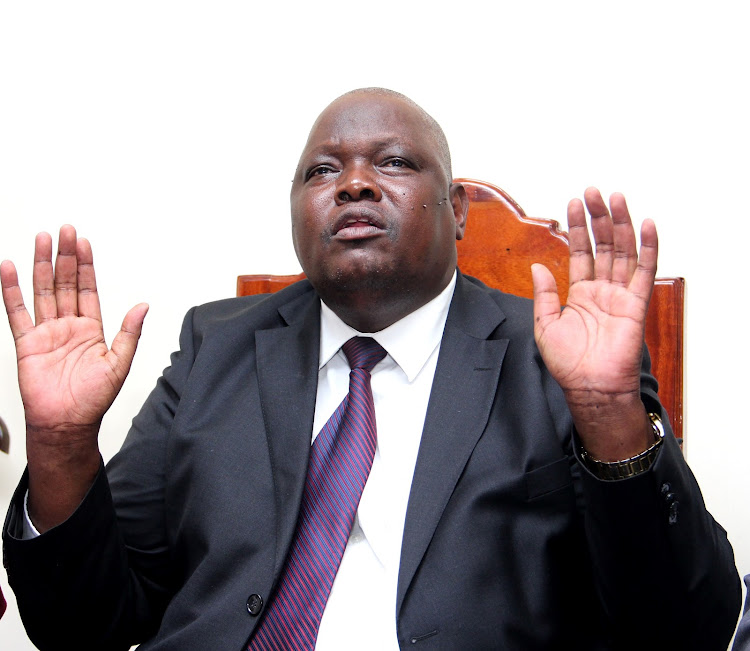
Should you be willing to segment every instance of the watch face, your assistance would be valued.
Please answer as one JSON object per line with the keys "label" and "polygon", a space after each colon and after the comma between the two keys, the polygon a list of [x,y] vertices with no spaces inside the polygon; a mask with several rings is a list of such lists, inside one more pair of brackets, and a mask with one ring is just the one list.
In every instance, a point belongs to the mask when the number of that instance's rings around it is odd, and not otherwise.
{"label": "watch face", "polygon": [[659,415],[653,412],[649,412],[649,417],[651,421],[655,436],[656,440],[662,439],[665,435],[665,433],[662,421]]}

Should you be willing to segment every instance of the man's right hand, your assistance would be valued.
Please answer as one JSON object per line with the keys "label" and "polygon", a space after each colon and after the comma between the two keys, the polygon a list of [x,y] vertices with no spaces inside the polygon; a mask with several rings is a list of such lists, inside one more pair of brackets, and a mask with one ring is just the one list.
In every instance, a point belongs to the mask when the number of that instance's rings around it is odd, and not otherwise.
{"label": "man's right hand", "polygon": [[107,347],[104,337],[91,248],[87,240],[77,238],[75,229],[67,224],[60,229],[58,254],[53,270],[51,237],[45,232],[36,237],[33,279],[35,323],[23,302],[15,265],[5,260],[0,267],[3,298],[16,347],[19,385],[25,410],[29,475],[29,512],[36,529],[44,531],[64,521],[77,507],[95,478],[100,466],[97,437],[102,417],[117,396],[130,369],[148,306],[141,303],[128,312],[111,348]]}

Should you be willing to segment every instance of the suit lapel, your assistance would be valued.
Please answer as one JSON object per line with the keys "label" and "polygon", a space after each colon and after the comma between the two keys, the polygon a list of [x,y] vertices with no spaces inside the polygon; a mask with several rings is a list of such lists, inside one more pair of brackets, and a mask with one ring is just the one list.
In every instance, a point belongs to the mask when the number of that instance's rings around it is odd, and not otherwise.
{"label": "suit lapel", "polygon": [[276,498],[276,546],[275,575],[279,574],[295,530],[297,516],[306,477],[317,390],[319,354],[320,306],[317,294],[309,292],[280,307],[278,312],[288,326],[256,332],[257,371]]}
{"label": "suit lapel", "polygon": [[464,467],[484,429],[494,400],[502,362],[508,343],[507,339],[489,340],[489,336],[505,318],[497,304],[481,289],[467,281],[459,274],[443,337],[410,494],[403,537],[397,596],[397,613],[400,608],[407,590],[424,555],[444,510]]}

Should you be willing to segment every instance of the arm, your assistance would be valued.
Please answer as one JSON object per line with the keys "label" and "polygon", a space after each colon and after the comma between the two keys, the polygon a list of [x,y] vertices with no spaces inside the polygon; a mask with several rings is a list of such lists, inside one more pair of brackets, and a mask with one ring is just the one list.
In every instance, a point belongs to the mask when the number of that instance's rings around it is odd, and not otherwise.
{"label": "arm", "polygon": [[655,439],[646,414],[653,411],[662,417],[667,433],[653,465],[646,471],[626,480],[600,481],[579,464],[587,542],[600,596],[615,641],[626,648],[641,646],[646,638],[654,646],[694,649],[725,648],[734,627],[740,595],[732,551],[724,532],[707,512],[696,483],[669,428],[668,418],[659,404],[647,354],[642,353],[645,319],[656,270],[657,240],[654,224],[646,220],[641,230],[641,251],[638,255],[631,219],[622,195],[612,195],[609,209],[593,187],[584,193],[596,246],[595,258],[589,240],[583,204],[575,199],[568,206],[570,237],[570,288],[567,308],[562,311],[551,274],[537,264],[533,270],[535,289],[535,338],[549,372],[562,389],[582,448],[599,460],[614,462],[627,459],[649,448]]}
{"label": "arm", "polygon": [[52,263],[52,243],[49,234],[43,233],[36,238],[33,279],[35,322],[31,319],[22,297],[14,264],[6,260],[0,267],[3,298],[16,346],[19,384],[26,418],[29,500],[29,515],[41,533],[59,524],[71,515],[93,483],[101,463],[97,437],[102,418],[116,397],[129,371],[148,306],[142,303],[129,311],[110,349],[104,339],[91,247],[85,239],[77,239],[73,226],[63,226],[60,231],[59,248],[54,270]]}
{"label": "arm", "polygon": [[8,575],[29,636],[40,649],[57,649],[68,644],[81,649],[126,649],[153,636],[158,628],[165,610],[177,587],[174,558],[165,521],[166,483],[166,457],[170,431],[194,362],[192,310],[186,316],[180,336],[180,350],[172,355],[171,362],[135,419],[121,451],[109,463],[106,470],[100,466],[93,483],[76,509],[65,521],[32,540],[21,540],[23,498],[28,486],[26,472],[11,502],[4,529],[4,552]]}
{"label": "arm", "polygon": [[[128,312],[110,350],[104,340],[91,248],[87,240],[79,239],[71,225],[61,228],[56,265],[52,265],[52,240],[46,232],[36,238],[33,280],[35,322],[30,316],[22,298],[15,266],[7,260],[0,267],[3,297],[17,351],[19,386],[25,410],[28,468],[10,507],[4,533],[5,563],[26,626],[40,648],[54,648],[64,634],[66,614],[73,611],[86,618],[85,626],[71,621],[79,648],[90,648],[86,635],[97,636],[111,625],[105,615],[120,607],[125,597],[102,591],[92,578],[108,561],[124,557],[122,542],[114,520],[114,514],[99,451],[97,436],[102,417],[118,393],[129,370],[147,309],[143,303]],[[20,541],[24,497],[28,490],[29,515],[42,536],[34,540]],[[88,595],[80,590],[83,584],[98,586]],[[130,645],[122,640],[118,645],[125,649]],[[58,594],[53,586],[64,586]]]}
{"label": "arm", "polygon": [[[40,649],[56,649],[69,644],[81,649],[125,649],[154,635],[176,587],[163,507],[165,500],[165,451],[171,424],[193,361],[190,313],[186,318],[180,341],[182,350],[172,355],[172,364],[164,373],[134,421],[125,445],[134,436],[148,439],[125,455],[117,454],[106,470],[101,467],[81,503],[64,522],[32,540],[21,540],[23,498],[28,486],[26,472],[11,502],[4,530],[4,552],[8,575],[29,636]],[[137,501],[126,501],[124,517],[115,498],[117,477],[139,493]],[[109,474],[113,465],[118,466],[111,490]]]}
{"label": "arm", "polygon": [[641,232],[642,248],[638,256],[632,223],[623,195],[616,194],[611,197],[611,215],[597,190],[590,188],[584,194],[596,243],[596,259],[589,240],[583,204],[578,200],[571,201],[568,207],[568,221],[570,234],[570,285],[567,307],[562,312],[554,280],[550,272],[540,264],[533,266],[535,338],[548,369],[563,390],[583,447],[594,457],[603,461],[623,460],[642,452],[653,443],[652,429],[640,397],[640,371],[646,315],[656,270],[658,244],[655,226],[651,220],[644,222]]}
{"label": "arm", "polygon": [[[599,595],[605,612],[610,634],[625,648],[678,648],[688,650],[725,649],[732,634],[740,604],[740,588],[732,549],[725,532],[707,510],[698,485],[671,430],[668,416],[659,403],[647,353],[643,361],[641,398],[646,409],[661,415],[666,433],[657,457],[649,470],[626,480],[601,481],[578,462],[586,539]],[[640,639],[649,639],[652,646],[645,645]]]}

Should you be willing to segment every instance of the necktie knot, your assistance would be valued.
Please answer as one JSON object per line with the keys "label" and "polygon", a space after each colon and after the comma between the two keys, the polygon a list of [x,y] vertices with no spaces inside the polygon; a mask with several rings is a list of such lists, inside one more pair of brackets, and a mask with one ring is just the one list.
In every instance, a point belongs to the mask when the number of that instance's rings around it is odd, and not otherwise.
{"label": "necktie knot", "polygon": [[342,349],[347,358],[351,369],[361,368],[370,373],[375,365],[385,357],[387,353],[385,349],[373,339],[369,337],[353,337],[342,346]]}

